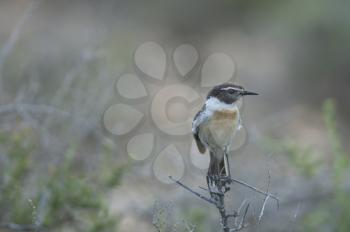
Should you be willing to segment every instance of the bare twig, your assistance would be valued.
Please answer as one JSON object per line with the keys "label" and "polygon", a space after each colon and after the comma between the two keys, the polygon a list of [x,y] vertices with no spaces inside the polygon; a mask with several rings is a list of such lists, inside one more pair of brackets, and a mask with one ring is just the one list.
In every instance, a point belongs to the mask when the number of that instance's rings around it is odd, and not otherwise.
{"label": "bare twig", "polygon": [[[224,232],[239,231],[245,227],[244,223],[249,207],[249,203],[247,206],[244,214],[241,218],[240,224],[233,229],[229,227],[228,218],[236,218],[240,216],[236,211],[232,214],[227,214],[225,207],[225,193],[227,193],[227,186],[230,182],[230,178],[224,178],[207,176],[208,180],[208,190],[206,190],[210,193],[211,199],[193,190],[179,181],[175,180],[170,176],[169,177],[170,179],[188,191],[200,198],[214,205],[218,210],[220,214],[221,218],[221,225]],[[215,189],[212,189],[209,185],[209,183],[215,183]],[[205,190],[207,189],[201,188]]]}
{"label": "bare twig", "polygon": [[270,197],[269,193],[270,183],[271,176],[270,175],[270,171],[268,171],[268,183],[266,193],[267,194],[264,200],[263,206],[262,206],[260,214],[258,220],[259,224],[260,224],[262,217],[263,217],[266,205]]}
{"label": "bare twig", "polygon": [[295,220],[298,216],[300,212],[300,208],[301,204],[299,202],[297,206],[297,207],[293,216],[293,217]]}
{"label": "bare twig", "polygon": [[260,213],[258,221],[259,223],[259,225],[264,214],[265,208],[270,196],[268,195],[267,195],[264,200],[264,202]]}
{"label": "bare twig", "polygon": [[231,177],[231,181],[238,183],[255,191],[265,196],[268,196],[275,200],[276,200],[277,206],[278,210],[279,208],[279,198],[276,196],[272,194],[269,194],[255,187],[244,182],[243,181],[232,178]]}
{"label": "bare twig", "polygon": [[[255,191],[265,196],[264,202],[261,209],[259,217],[259,223],[260,223],[265,211],[266,205],[269,199],[272,198],[277,201],[277,208],[279,208],[279,200],[276,196],[269,193],[271,177],[268,171],[268,179],[267,190],[263,191],[259,189],[240,180],[234,179],[229,176],[207,176],[208,189],[201,187],[200,188],[208,192],[210,196],[210,198],[203,195],[193,190],[179,181],[175,180],[170,176],[169,177],[170,179],[188,191],[200,198],[215,206],[218,210],[220,214],[221,220],[221,227],[223,232],[231,232],[240,231],[248,226],[245,223],[248,212],[250,205],[246,199],[242,202],[238,210],[231,214],[227,213],[225,205],[225,195],[230,189],[229,185],[233,182],[238,183]],[[234,226],[232,227],[229,226],[229,219],[234,217]],[[229,167],[228,159],[226,159],[227,162],[226,167]],[[243,215],[240,214],[244,207],[244,212]]]}
{"label": "bare twig", "polygon": [[[240,215],[244,205],[247,203],[247,199],[244,199],[241,204],[239,208],[238,209],[237,214]],[[237,227],[238,223],[239,217],[236,217],[235,220],[235,222],[234,222]]]}
{"label": "bare twig", "polygon": [[233,229],[230,229],[229,232],[234,232],[239,231],[245,228],[246,227],[245,222],[246,218],[250,205],[249,203],[248,203],[245,209],[245,211],[243,217],[242,216],[241,221],[238,227]]}
{"label": "bare twig", "polygon": [[190,188],[179,181],[172,178],[174,177],[170,176],[169,175],[169,179],[173,181],[188,191],[200,198],[216,206],[217,204],[217,203],[209,198],[204,196],[199,193],[196,192]]}

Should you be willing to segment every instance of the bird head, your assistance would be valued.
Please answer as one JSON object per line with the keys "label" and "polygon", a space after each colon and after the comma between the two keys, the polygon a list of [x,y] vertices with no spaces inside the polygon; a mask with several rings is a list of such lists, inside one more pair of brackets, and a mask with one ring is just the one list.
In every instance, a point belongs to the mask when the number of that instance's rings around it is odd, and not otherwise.
{"label": "bird head", "polygon": [[257,93],[245,90],[243,87],[232,83],[225,83],[214,87],[208,94],[207,99],[214,97],[223,102],[227,104],[232,104],[239,100],[242,97],[248,95],[258,95]]}

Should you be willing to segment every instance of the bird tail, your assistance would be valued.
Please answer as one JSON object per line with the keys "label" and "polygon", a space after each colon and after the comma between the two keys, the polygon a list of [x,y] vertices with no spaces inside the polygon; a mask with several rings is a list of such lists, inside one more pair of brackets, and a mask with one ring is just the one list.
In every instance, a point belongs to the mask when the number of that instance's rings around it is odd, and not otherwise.
{"label": "bird tail", "polygon": [[208,176],[226,176],[227,174],[227,172],[224,159],[224,154],[214,154],[214,152],[212,151],[210,151],[210,162],[208,172]]}

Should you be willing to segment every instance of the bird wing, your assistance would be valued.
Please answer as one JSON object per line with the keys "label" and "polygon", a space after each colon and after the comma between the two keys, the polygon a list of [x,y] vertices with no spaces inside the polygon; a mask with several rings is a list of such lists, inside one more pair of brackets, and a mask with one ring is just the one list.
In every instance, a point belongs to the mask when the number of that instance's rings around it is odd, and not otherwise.
{"label": "bird wing", "polygon": [[199,137],[199,125],[208,120],[208,117],[202,113],[205,112],[205,106],[203,106],[203,108],[198,112],[194,118],[192,125],[192,132],[198,148],[199,152],[203,154],[205,153],[206,149],[205,145],[202,142]]}

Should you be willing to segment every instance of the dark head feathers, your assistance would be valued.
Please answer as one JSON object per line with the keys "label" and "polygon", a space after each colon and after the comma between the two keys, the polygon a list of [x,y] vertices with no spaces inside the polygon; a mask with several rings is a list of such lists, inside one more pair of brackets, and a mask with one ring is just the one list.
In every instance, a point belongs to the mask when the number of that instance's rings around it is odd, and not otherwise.
{"label": "dark head feathers", "polygon": [[240,95],[238,94],[245,90],[244,89],[243,87],[232,83],[226,83],[216,86],[208,93],[207,98],[208,99],[211,97],[215,97],[224,102],[228,104],[230,104],[238,100],[238,99]]}

